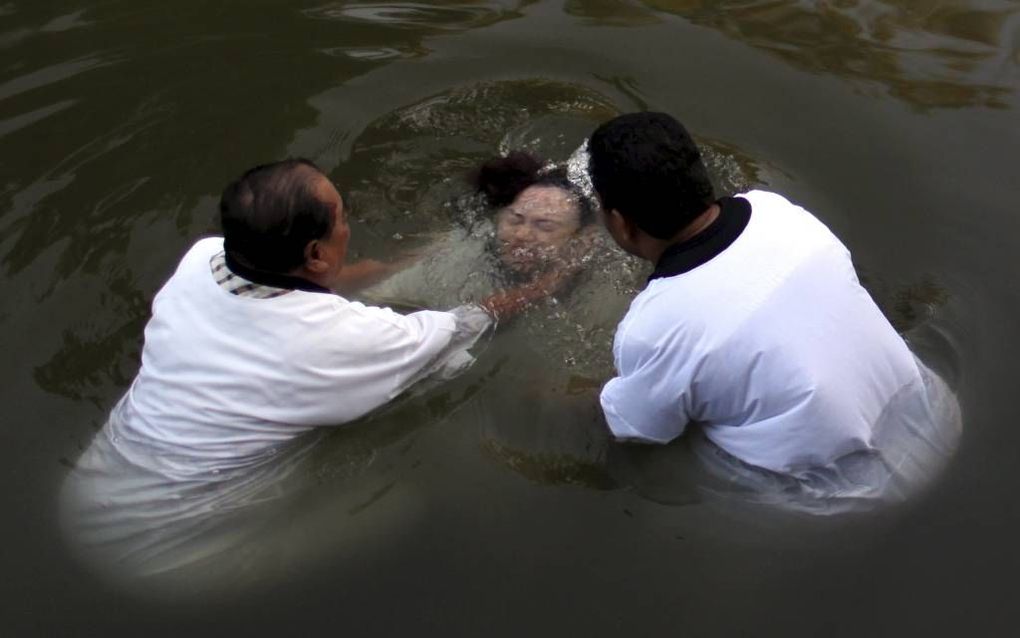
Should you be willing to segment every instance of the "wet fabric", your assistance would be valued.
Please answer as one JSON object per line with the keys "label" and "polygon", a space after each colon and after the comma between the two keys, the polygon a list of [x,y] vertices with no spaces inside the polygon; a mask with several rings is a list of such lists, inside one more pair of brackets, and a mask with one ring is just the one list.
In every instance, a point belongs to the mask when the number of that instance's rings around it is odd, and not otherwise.
{"label": "wet fabric", "polygon": [[460,306],[448,312],[421,311],[404,316],[387,309],[366,306],[329,293],[298,290],[270,297],[237,295],[218,284],[210,261],[223,250],[220,237],[197,242],[154,300],[138,375],[66,480],[62,507],[65,530],[82,552],[133,573],[157,573],[217,552],[219,547],[235,543],[238,530],[254,527],[238,523],[238,515],[255,516],[254,504],[277,497],[278,483],[296,464],[305,434],[318,427],[345,424],[365,415],[411,389],[450,378],[474,362],[469,350],[491,326],[491,318],[477,306]]}
{"label": "wet fabric", "polygon": [[682,274],[654,279],[634,300],[616,335],[613,353],[618,374],[602,390],[601,401],[610,427],[617,438],[664,443],[682,434],[690,422],[698,422],[707,438],[724,451],[746,463],[782,474],[795,474],[829,464],[848,455],[875,449],[881,424],[888,418],[923,419],[929,414],[920,372],[909,349],[858,282],[848,251],[824,225],[805,210],[772,193],[754,191],[741,195],[753,208],[747,226],[731,245],[713,258]]}
{"label": "wet fabric", "polygon": [[420,377],[423,370],[443,365],[453,353],[455,366],[465,365],[462,340],[452,354],[448,349],[457,330],[457,315],[429,310],[402,316],[388,309],[371,307],[335,295],[297,290],[271,299],[253,299],[230,294],[217,285],[209,269],[210,258],[222,250],[222,238],[201,240],[186,254],[174,275],[153,299],[152,317],[146,327],[141,369],[127,392],[111,413],[110,426],[121,453],[140,466],[151,467],[170,477],[185,478],[193,474],[248,465],[273,453],[273,448],[315,427],[350,422],[395,398]]}
{"label": "wet fabric", "polygon": [[254,537],[266,520],[263,506],[289,493],[288,480],[312,448],[317,437],[309,435],[282,446],[271,457],[244,467],[195,473],[187,480],[170,477],[137,458],[132,459],[125,454],[111,424],[107,423],[98,433],[65,481],[61,494],[60,511],[62,528],[76,555],[97,571],[119,579],[164,574],[221,554]]}
{"label": "wet fabric", "polygon": [[889,405],[876,425],[871,447],[842,456],[829,463],[790,474],[777,473],[745,463],[714,444],[699,429],[693,437],[692,448],[704,467],[723,483],[719,486],[704,488],[711,496],[736,500],[818,515],[830,515],[870,509],[878,502],[902,502],[930,483],[948,464],[959,443],[962,432],[962,416],[956,396],[948,385],[933,371],[918,359],[917,364],[921,374],[921,389],[911,386],[899,393]]}

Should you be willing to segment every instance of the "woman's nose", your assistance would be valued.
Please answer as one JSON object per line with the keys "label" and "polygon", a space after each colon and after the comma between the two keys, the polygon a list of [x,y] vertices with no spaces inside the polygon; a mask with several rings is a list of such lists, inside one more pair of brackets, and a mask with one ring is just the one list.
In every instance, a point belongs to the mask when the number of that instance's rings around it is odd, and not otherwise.
{"label": "woman's nose", "polygon": [[534,230],[529,224],[522,224],[515,228],[513,236],[514,240],[521,243],[529,243],[533,242],[535,238]]}

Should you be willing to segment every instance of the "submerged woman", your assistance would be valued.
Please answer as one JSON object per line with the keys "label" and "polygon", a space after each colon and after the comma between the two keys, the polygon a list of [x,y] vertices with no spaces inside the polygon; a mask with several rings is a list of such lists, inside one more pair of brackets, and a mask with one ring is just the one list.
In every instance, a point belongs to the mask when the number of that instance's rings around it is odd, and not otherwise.
{"label": "submerged woman", "polygon": [[[463,412],[479,430],[482,450],[534,481],[607,487],[611,482],[606,467],[609,438],[597,410],[596,391],[613,368],[609,354],[613,327],[625,311],[640,274],[635,263],[611,246],[599,229],[591,199],[564,166],[550,166],[538,158],[520,151],[484,162],[468,177],[479,197],[461,213],[461,222],[426,248],[426,255],[412,266],[362,293],[367,301],[415,308],[475,303],[491,308],[493,301],[522,300],[521,291],[533,291],[509,313],[494,313],[501,319],[500,336],[490,344],[484,360],[499,367],[499,383],[485,384]],[[508,325],[505,319],[527,305],[529,313]]]}
{"label": "submerged woman", "polygon": [[386,303],[413,307],[477,302],[500,315],[512,297],[522,302],[504,314],[516,314],[522,304],[532,303],[564,290],[567,284],[586,262],[594,237],[594,211],[587,196],[568,179],[566,168],[548,168],[536,157],[520,151],[484,162],[470,177],[491,215],[465,219],[463,224],[445,234],[424,249],[427,255],[411,266],[361,293],[361,297],[376,303]]}

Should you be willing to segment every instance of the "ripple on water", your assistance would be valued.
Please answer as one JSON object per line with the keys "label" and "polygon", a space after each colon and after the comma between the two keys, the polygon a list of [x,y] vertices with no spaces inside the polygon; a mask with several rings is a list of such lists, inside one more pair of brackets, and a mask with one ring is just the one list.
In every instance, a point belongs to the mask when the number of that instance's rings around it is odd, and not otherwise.
{"label": "ripple on water", "polygon": [[85,57],[41,68],[5,82],[0,87],[0,101],[5,100],[20,94],[69,79],[82,73],[113,64],[115,60],[110,60],[97,56]]}
{"label": "ripple on water", "polygon": [[82,19],[87,10],[83,9],[56,17],[41,27],[40,31],[48,33],[57,33],[67,31],[73,29],[89,26],[93,23]]}
{"label": "ripple on water", "polygon": [[[542,79],[524,79],[475,83],[451,88],[383,115],[369,125],[353,143],[350,159],[337,170],[351,184],[357,215],[381,237],[444,230],[450,222],[451,208],[446,204],[467,190],[463,177],[480,162],[508,148],[524,148],[555,161],[564,161],[598,123],[620,112],[607,96],[581,85]],[[413,211],[414,229],[408,228],[407,210]]]}
{"label": "ripple on water", "polygon": [[[677,2],[673,0],[643,0],[649,11],[676,14],[696,24],[713,28],[735,39],[765,51],[803,69],[831,74],[861,83],[884,85],[891,95],[921,108],[979,106],[1003,108],[1015,93],[1020,72],[1011,56],[1020,17],[1020,6],[1010,0],[923,2],[806,2],[798,0],[701,0],[697,2]],[[576,0],[575,13],[585,8],[591,1]]]}
{"label": "ripple on water", "polygon": [[0,138],[29,126],[65,110],[78,102],[76,99],[68,99],[49,105],[9,118],[0,121]]}
{"label": "ripple on water", "polygon": [[367,61],[382,61],[422,57],[428,53],[427,49],[419,46],[411,47],[334,47],[321,49],[321,52],[333,57],[344,57]]}
{"label": "ripple on water", "polygon": [[506,8],[496,3],[479,4],[464,4],[450,3],[439,6],[420,3],[366,3],[362,4],[332,3],[304,11],[306,16],[316,19],[370,23],[397,28],[418,29],[422,28],[447,29],[465,29],[485,25],[501,19],[507,12]]}

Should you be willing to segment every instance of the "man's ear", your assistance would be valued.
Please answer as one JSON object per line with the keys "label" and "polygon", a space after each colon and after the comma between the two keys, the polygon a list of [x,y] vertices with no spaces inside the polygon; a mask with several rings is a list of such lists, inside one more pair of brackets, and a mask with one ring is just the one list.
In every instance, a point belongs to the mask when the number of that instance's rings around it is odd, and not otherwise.
{"label": "man's ear", "polygon": [[622,215],[618,210],[614,208],[609,211],[607,218],[614,235],[623,239],[632,244],[637,241],[637,227],[627,218]]}
{"label": "man's ear", "polygon": [[322,244],[317,240],[313,240],[308,243],[305,248],[305,261],[304,268],[310,272],[317,274],[323,273],[329,271],[329,265],[324,257]]}

